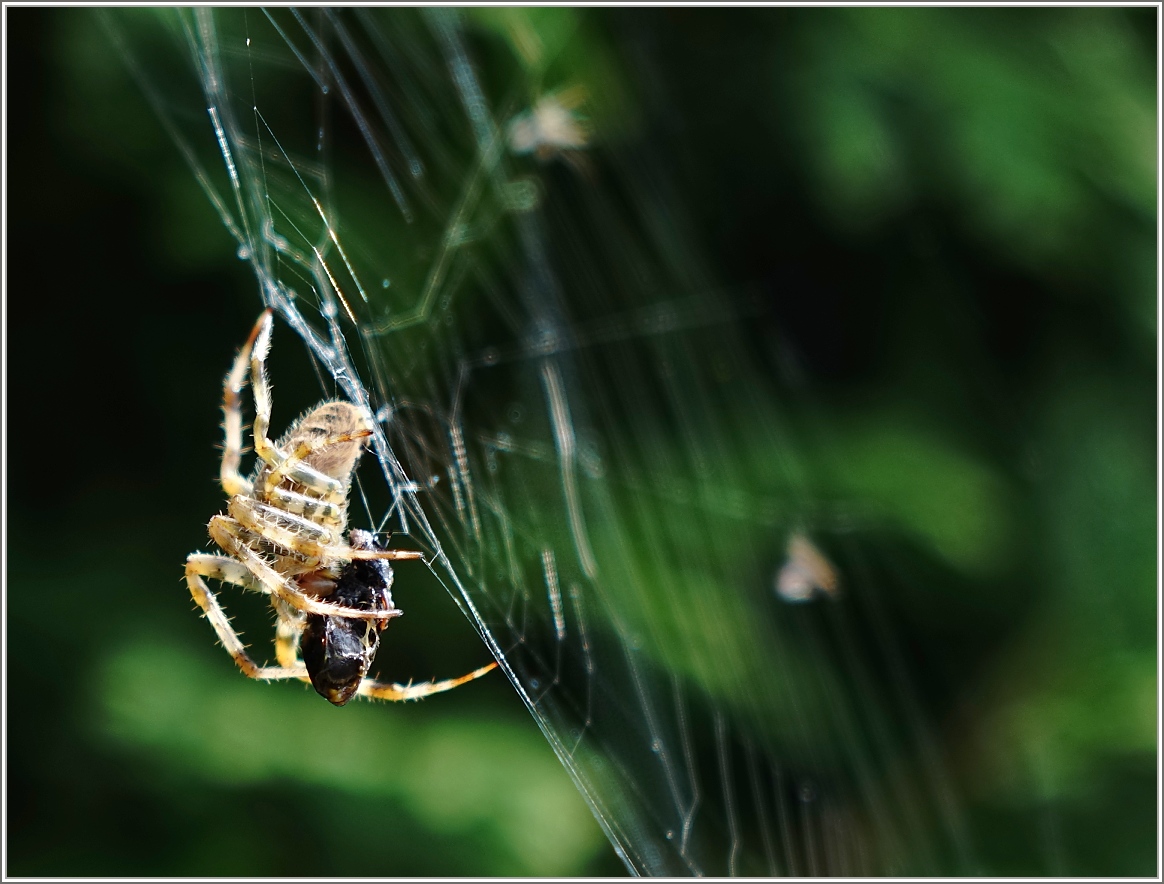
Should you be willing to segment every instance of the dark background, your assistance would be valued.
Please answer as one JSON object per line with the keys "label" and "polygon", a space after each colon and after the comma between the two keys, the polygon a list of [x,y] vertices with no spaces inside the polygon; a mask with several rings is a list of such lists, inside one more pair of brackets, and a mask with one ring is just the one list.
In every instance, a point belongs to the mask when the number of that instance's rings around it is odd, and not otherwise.
{"label": "dark background", "polygon": [[[991,783],[969,801],[984,868],[994,874],[1152,875],[1156,867],[1156,85],[1156,11],[1148,9],[918,10],[591,11],[595,29],[622,58],[656,73],[642,138],[681,187],[701,241],[725,284],[760,292],[768,307],[754,334],[778,337],[796,353],[805,394],[843,438],[852,412],[880,400],[923,412],[988,467],[1013,500],[1013,555],[1000,577],[967,579],[963,591],[990,599],[953,633],[944,618],[914,611],[902,641],[937,673],[972,690],[993,718],[968,722],[930,697],[959,776]],[[262,774],[208,764],[199,721],[163,725],[166,690],[269,692],[241,682],[192,609],[180,576],[186,553],[206,546],[201,525],[222,505],[215,479],[221,374],[258,313],[252,276],[87,10],[8,9],[7,564],[8,875],[618,873],[621,868],[521,706],[500,678],[467,688],[454,704],[410,707],[406,733],[381,731],[376,707],[358,708],[371,765],[401,765],[395,751],[448,726],[450,752],[512,748],[481,763],[503,769],[488,806],[452,819],[424,810],[437,781],[363,790],[290,765]],[[452,675],[481,664],[481,646],[436,591],[434,632],[403,636],[387,660],[396,669]],[[567,867],[526,848],[502,822],[524,801],[560,808],[579,833]],[[289,689],[268,752],[329,731],[310,695]],[[271,369],[284,390],[317,388],[302,357],[278,348]],[[354,836],[317,837],[323,820],[350,819]],[[1039,748],[1033,761],[1007,756],[1020,737]],[[435,630],[459,630],[464,641],[438,643]],[[181,682],[152,669],[169,660]]]}

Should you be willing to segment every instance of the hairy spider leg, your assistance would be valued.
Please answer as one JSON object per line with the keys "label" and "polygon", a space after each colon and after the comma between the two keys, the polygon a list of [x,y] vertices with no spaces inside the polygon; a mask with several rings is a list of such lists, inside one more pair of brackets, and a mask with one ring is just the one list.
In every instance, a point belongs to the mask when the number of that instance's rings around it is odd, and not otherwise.
{"label": "hairy spider leg", "polygon": [[[241,393],[247,382],[247,370],[249,365],[256,405],[256,418],[253,430],[256,454],[265,462],[275,467],[285,462],[287,456],[267,437],[271,409],[270,386],[265,374],[265,360],[270,347],[273,313],[269,308],[264,311],[237,355],[225,379],[223,404],[225,445],[220,471],[220,483],[228,496],[252,494],[252,484],[239,471],[243,445],[241,407]],[[283,468],[295,481],[322,492],[343,493],[342,483],[299,462],[308,451],[291,466]]]}
{"label": "hairy spider leg", "polygon": [[247,496],[271,504],[281,511],[302,517],[319,525],[327,523],[339,526],[346,524],[346,501],[339,503],[276,487],[266,494]]}
{"label": "hairy spider leg", "polygon": [[[256,412],[252,435],[256,455],[273,468],[278,469],[288,460],[288,456],[268,436],[270,423],[271,407],[270,385],[266,373],[266,359],[270,349],[273,324],[273,312],[269,309],[262,314],[257,324],[254,343],[249,349],[252,393],[254,397]],[[344,482],[314,469],[299,457],[289,466],[284,467],[283,472],[296,482],[312,489],[321,495],[338,496],[346,491]],[[324,444],[334,444],[338,440],[332,439]],[[248,349],[244,346],[239,356]]]}
{"label": "hairy spider leg", "polygon": [[328,529],[310,520],[247,497],[235,497],[228,503],[228,516],[249,531],[292,553],[302,557],[305,570],[310,570],[326,560],[350,561],[354,559],[367,560],[411,560],[424,558],[423,552],[410,550],[356,549],[345,543],[334,543],[334,534]]}
{"label": "hairy spider leg", "polygon": [[370,620],[387,620],[402,615],[400,610],[370,611],[336,605],[307,595],[297,588],[287,579],[281,576],[257,553],[246,543],[245,534],[256,536],[236,520],[228,516],[216,515],[210,521],[208,528],[211,538],[229,555],[240,560],[257,579],[259,591],[275,596],[297,610],[321,615]]}
{"label": "hairy spider leg", "polygon": [[336,553],[335,557],[353,560],[372,560],[376,559],[399,560],[412,560],[425,558],[423,552],[411,550],[361,550],[348,547],[342,555]]}
{"label": "hairy spider leg", "polygon": [[[270,349],[273,325],[273,312],[268,308],[261,316],[256,326],[257,332],[254,343],[250,350],[251,385],[255,403],[256,413],[252,432],[255,453],[263,461],[273,467],[277,467],[287,460],[287,455],[268,437],[271,411],[270,385],[266,373],[266,359]],[[344,492],[344,483],[317,471],[299,461],[288,472],[295,481],[323,494],[338,494]]]}
{"label": "hairy spider leg", "polygon": [[250,573],[238,562],[224,556],[194,553],[188,557],[186,567],[186,580],[192,596],[214,628],[219,640],[230,654],[242,672],[249,677],[257,680],[296,679],[306,680],[306,670],[293,654],[290,659],[296,665],[286,665],[287,658],[277,652],[282,665],[273,667],[258,666],[247,654],[243,643],[203,578],[215,579],[254,590],[256,582]]}
{"label": "hairy spider leg", "polygon": [[[306,670],[299,656],[299,643],[305,620],[305,616],[278,598],[273,600],[276,613],[276,631],[275,648],[276,658],[281,666],[287,669]],[[309,682],[309,677],[301,677],[302,681]]]}
{"label": "hairy spider leg", "polygon": [[247,370],[254,343],[265,321],[269,319],[270,311],[266,310],[252,330],[247,340],[240,349],[224,381],[224,392],[223,403],[225,444],[220,470],[220,482],[227,496],[251,493],[251,483],[239,473],[243,445],[242,428],[241,393],[247,382]]}
{"label": "hairy spider leg", "polygon": [[237,521],[287,550],[293,552],[307,552],[308,547],[313,549],[334,544],[336,533],[331,527],[314,522],[306,517],[285,511],[276,506],[251,497],[238,496],[228,501],[228,513]]}
{"label": "hairy spider leg", "polygon": [[362,681],[357,691],[357,695],[377,699],[392,701],[400,701],[419,700],[430,695],[450,690],[485,675],[499,665],[495,662],[489,664],[461,677],[437,682],[428,682],[412,685],[389,684],[367,680]]}
{"label": "hairy spider leg", "polygon": [[285,459],[284,455],[267,436],[271,410],[270,386],[266,377],[265,366],[266,358],[270,348],[273,322],[272,311],[267,308],[260,317],[256,326],[255,342],[250,349],[250,362],[252,391],[255,401],[256,414],[253,426],[254,446],[256,455],[269,464],[276,464]]}

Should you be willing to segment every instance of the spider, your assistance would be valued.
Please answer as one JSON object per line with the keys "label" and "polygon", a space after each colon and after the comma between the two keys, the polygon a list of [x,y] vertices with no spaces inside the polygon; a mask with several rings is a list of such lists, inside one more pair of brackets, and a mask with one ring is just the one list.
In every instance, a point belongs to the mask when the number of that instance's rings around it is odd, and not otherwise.
{"label": "spider", "polygon": [[[351,478],[372,431],[368,414],[348,401],[324,401],[302,415],[276,444],[267,437],[272,402],[264,364],[270,347],[273,317],[270,309],[263,313],[233,363],[224,383],[225,444],[219,480],[229,499],[226,513],[214,516],[207,525],[210,536],[227,555],[194,553],[186,559],[186,579],[190,592],[243,673],[258,680],[289,679],[308,681],[330,702],[340,707],[355,695],[394,701],[418,699],[454,688],[493,670],[495,662],[459,678],[406,686],[365,680],[387,621],[403,614],[391,599],[393,574],[389,561],[421,558],[421,552],[383,549],[369,532],[353,529],[344,541]],[[268,595],[276,613],[275,666],[258,666],[251,658],[204,578],[214,579]],[[258,463],[249,480],[239,472],[243,443],[240,395],[247,381],[248,365],[256,412],[252,431]]]}

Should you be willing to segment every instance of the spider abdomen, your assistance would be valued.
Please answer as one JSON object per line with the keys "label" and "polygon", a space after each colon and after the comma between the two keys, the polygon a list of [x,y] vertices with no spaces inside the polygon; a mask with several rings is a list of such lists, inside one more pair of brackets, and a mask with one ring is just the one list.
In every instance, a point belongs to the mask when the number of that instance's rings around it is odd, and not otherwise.
{"label": "spider abdomen", "polygon": [[[364,411],[351,403],[337,400],[322,403],[306,413],[290,427],[278,443],[279,449],[290,455],[301,442],[317,444],[326,440],[368,432],[372,429],[369,419]],[[342,482],[345,486],[350,482],[353,471],[367,443],[367,436],[346,441],[327,444],[314,450],[304,458],[304,463],[320,473]]]}
{"label": "spider abdomen", "polygon": [[260,460],[251,482],[252,493],[232,498],[229,513],[241,523],[262,527],[259,531],[265,542],[274,544],[276,556],[282,556],[293,574],[328,562],[312,551],[341,545],[347,522],[348,496],[354,471],[371,433],[371,422],[362,410],[349,402],[329,401],[318,405],[300,417],[281,438],[274,449],[277,460]]}

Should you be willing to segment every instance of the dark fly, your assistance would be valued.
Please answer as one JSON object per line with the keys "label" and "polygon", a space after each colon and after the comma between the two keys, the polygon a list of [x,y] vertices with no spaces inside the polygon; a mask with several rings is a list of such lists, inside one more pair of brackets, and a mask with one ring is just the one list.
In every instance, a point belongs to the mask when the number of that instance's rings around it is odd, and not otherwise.
{"label": "dark fly", "polygon": [[[386,620],[366,620],[314,614],[309,614],[306,619],[300,645],[302,658],[313,686],[318,693],[336,706],[343,706],[355,694],[373,662]],[[326,598],[329,602],[366,611],[396,611],[390,592],[394,577],[389,561],[382,559],[354,560],[344,564],[332,593]],[[370,532],[354,529],[349,532],[349,545],[356,550],[383,550]]]}

